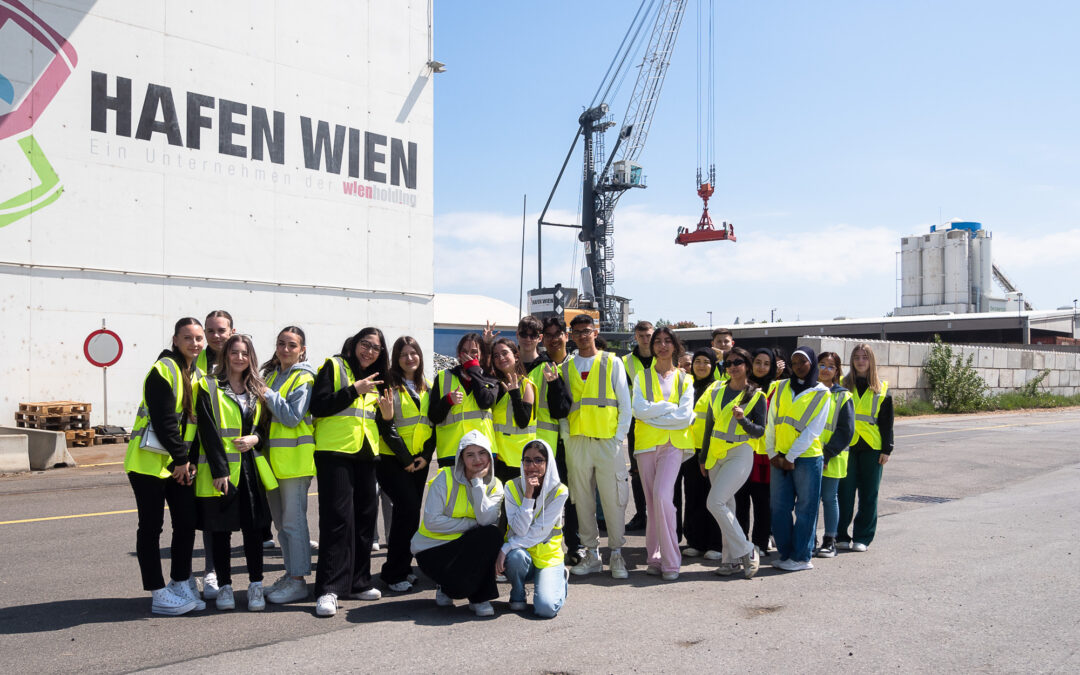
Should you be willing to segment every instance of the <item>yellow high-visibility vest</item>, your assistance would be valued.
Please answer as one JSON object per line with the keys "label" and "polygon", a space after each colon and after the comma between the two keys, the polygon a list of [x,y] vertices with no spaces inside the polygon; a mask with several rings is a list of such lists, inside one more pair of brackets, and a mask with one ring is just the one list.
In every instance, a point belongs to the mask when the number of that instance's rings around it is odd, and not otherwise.
{"label": "yellow high-visibility vest", "polygon": [[[446,500],[444,504],[443,514],[447,517],[475,519],[475,513],[471,503],[468,498],[467,489],[453,478],[454,467],[448,466],[440,469],[436,475],[428,482],[427,487],[428,491],[436,481],[444,481],[446,485]],[[436,533],[428,529],[422,518],[418,530],[424,537],[445,541],[451,541],[460,537],[463,532],[449,533]],[[484,490],[489,497],[501,488],[501,483],[498,479],[493,477],[491,482]]]}
{"label": "yellow high-visibility vest", "polygon": [[463,403],[452,405],[444,420],[436,425],[436,456],[441,459],[456,456],[461,438],[470,431],[478,429],[489,441],[493,449],[496,445],[491,411],[480,408],[472,392],[465,393],[461,381],[449,370],[442,370],[437,377],[439,395],[444,397],[452,391],[461,390],[464,394]]}
{"label": "yellow high-visibility vest", "polygon": [[752,445],[753,439],[740,426],[733,413],[735,406],[741,406],[747,414],[766,397],[760,389],[756,390],[747,403],[740,404],[743,391],[733,397],[725,407],[723,403],[723,395],[729,383],[717,382],[717,386],[711,387],[709,391],[711,397],[706,410],[707,421],[712,420],[712,430],[709,445],[709,451],[706,457],[705,468],[710,470],[718,460],[724,459],[730,450],[743,444]]}
{"label": "yellow high-visibility vest", "polygon": [[537,437],[536,415],[537,405],[535,400],[538,396],[536,387],[529,378],[521,378],[522,397],[525,389],[532,389],[534,397],[534,403],[529,424],[525,428],[520,428],[515,425],[514,416],[509,393],[504,394],[492,409],[496,442],[497,455],[507,466],[519,468],[524,447]]}
{"label": "yellow high-visibility vest", "polygon": [[[563,544],[563,516],[560,515],[547,539],[527,549],[534,566],[538,568],[552,567],[562,563],[564,559]],[[506,484],[506,494],[513,500],[514,504],[520,507],[523,501],[522,496],[521,477]],[[568,490],[564,485],[559,484],[556,489],[549,491],[545,498],[545,508],[549,508],[557,496],[566,494]],[[541,509],[535,507],[533,517],[534,521],[540,515]],[[509,524],[503,541],[508,541],[510,534]]]}
{"label": "yellow high-visibility vest", "polygon": [[587,379],[583,380],[572,358],[562,365],[561,372],[563,379],[571,394],[572,404],[568,417],[569,433],[575,436],[583,436],[598,439],[614,438],[618,425],[618,402],[611,380],[612,362],[616,357],[610,352],[599,350],[595,356]]}
{"label": "yellow high-visibility vest", "polygon": [[[405,386],[400,386],[392,391],[394,402],[395,427],[405,446],[413,456],[418,455],[422,452],[424,444],[432,433],[430,423],[427,417],[427,410],[430,386],[420,394],[419,406]],[[394,456],[394,452],[382,438],[380,438],[379,449],[379,455]]]}
{"label": "yellow high-visibility vest", "polygon": [[[772,403],[776,408],[775,419],[775,447],[778,452],[785,455],[800,435],[814,418],[819,414],[830,399],[828,391],[815,391],[810,395],[794,399],[789,380],[782,380],[778,386]],[[821,436],[814,438],[808,449],[799,457],[815,457],[823,455]]]}
{"label": "yellow high-visibility vest", "polygon": [[[289,427],[272,417],[265,450],[276,478],[295,478],[315,475],[314,453],[315,447],[313,418],[307,411],[301,421],[294,426]],[[313,387],[314,377],[304,369],[294,369],[277,390],[282,397],[286,398],[294,391],[304,386]],[[266,383],[271,389],[281,375],[280,371],[276,370],[269,375]]]}
{"label": "yellow high-visibility vest", "polygon": [[[821,436],[821,442],[823,447],[828,444],[836,430],[841,410],[853,397],[852,392],[846,390],[839,392],[829,392],[833,400],[833,407],[830,413],[829,419]],[[846,448],[828,462],[823,469],[823,477],[838,478],[846,478],[848,462],[848,452]]]}
{"label": "yellow high-visibility vest", "polygon": [[549,383],[543,377],[544,368],[549,362],[545,362],[535,366],[529,374],[529,378],[537,388],[538,395],[534,408],[536,415],[536,437],[546,442],[551,449],[552,453],[556,453],[559,431],[559,423],[551,417],[547,399]]}
{"label": "yellow high-visibility vest", "polygon": [[882,450],[882,440],[880,429],[877,424],[878,415],[880,411],[881,403],[885,396],[888,388],[888,382],[882,380],[879,394],[868,387],[861,396],[856,392],[852,392],[855,416],[854,434],[852,439],[851,446],[855,445],[860,437],[873,449]]}
{"label": "yellow high-visibility vest", "polygon": [[[199,396],[209,395],[216,429],[222,443],[229,468],[229,481],[234,489],[238,486],[241,458],[241,453],[235,449],[234,441],[242,436],[243,412],[234,400],[227,396],[215,377],[203,377],[199,383]],[[196,497],[219,497],[223,494],[213,486],[213,481],[204,446],[199,453],[195,487]],[[259,451],[251,449],[260,480],[267,491],[277,489],[278,483],[269,464]],[[262,406],[257,401],[252,425],[257,427],[261,416]]]}
{"label": "yellow high-visibility vest", "polygon": [[[655,427],[642,420],[634,419],[634,450],[637,451],[655,447],[669,443],[678,449],[694,449],[694,441],[692,424],[681,430],[668,430]],[[654,367],[650,367],[638,375],[634,385],[641,390],[646,401],[653,402],[664,401],[658,374]],[[687,387],[692,387],[693,377],[676,368],[675,382],[666,400],[677,406]]]}
{"label": "yellow high-visibility vest", "polygon": [[183,402],[183,385],[191,387],[193,397],[197,381],[194,376],[185,383],[180,365],[171,357],[164,357],[155,362],[144,380],[144,394],[132,430],[124,461],[124,472],[131,472],[163,478],[170,478],[172,474],[166,467],[174,461],[167,451],[149,447],[140,447],[140,443],[150,424],[149,412],[145,398],[145,383],[152,373],[157,372],[171,387],[175,401],[174,412],[180,416],[180,425],[184,444],[187,449],[196,438],[197,424],[184,413]]}
{"label": "yellow high-visibility vest", "polygon": [[[378,413],[378,394],[376,390],[362,396],[357,396],[348,407],[330,416],[324,417],[315,417],[314,425],[315,439],[315,451],[328,451],[346,454],[356,454],[364,447],[365,439],[373,453],[377,452],[379,439],[376,420]],[[326,360],[320,370],[332,368],[334,392],[350,385],[356,381],[347,362],[343,358],[336,356]]]}

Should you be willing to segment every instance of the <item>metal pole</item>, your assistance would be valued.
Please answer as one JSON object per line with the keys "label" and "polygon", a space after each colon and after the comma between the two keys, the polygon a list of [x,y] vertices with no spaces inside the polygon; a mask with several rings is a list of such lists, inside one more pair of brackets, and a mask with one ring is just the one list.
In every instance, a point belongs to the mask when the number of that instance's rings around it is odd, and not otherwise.
{"label": "metal pole", "polygon": [[108,426],[108,405],[107,382],[107,367],[102,367],[103,379],[103,401],[104,425]]}
{"label": "metal pole", "polygon": [[713,321],[712,316],[713,318],[713,312],[711,311],[707,311],[707,313],[709,317],[709,327],[711,328],[713,325]]}
{"label": "metal pole", "polygon": [[525,242],[526,228],[526,217],[527,195],[523,194],[522,238],[521,249],[521,263],[520,272],[519,295],[519,321],[523,315],[523,295],[524,273]]}

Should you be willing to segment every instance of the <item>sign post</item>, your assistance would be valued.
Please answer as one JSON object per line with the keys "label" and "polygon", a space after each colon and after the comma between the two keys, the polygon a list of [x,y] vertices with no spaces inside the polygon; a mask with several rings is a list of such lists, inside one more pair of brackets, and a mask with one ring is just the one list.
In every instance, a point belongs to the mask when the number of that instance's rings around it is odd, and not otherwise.
{"label": "sign post", "polygon": [[123,344],[120,338],[116,333],[105,328],[105,319],[102,319],[102,328],[89,334],[84,342],[84,356],[92,365],[102,368],[103,378],[103,400],[104,424],[108,426],[107,368],[120,360],[123,352]]}

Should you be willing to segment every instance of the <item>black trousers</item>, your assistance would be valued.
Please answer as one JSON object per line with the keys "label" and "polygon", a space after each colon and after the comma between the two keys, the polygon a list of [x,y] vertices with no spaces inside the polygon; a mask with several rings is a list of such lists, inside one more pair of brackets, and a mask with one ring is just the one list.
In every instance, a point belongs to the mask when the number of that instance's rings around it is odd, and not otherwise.
{"label": "black trousers", "polygon": [[[736,518],[753,544],[763,551],[767,552],[771,530],[770,484],[755,482],[748,480],[735,494],[736,510]],[[751,533],[751,507],[753,512],[753,525]]]}
{"label": "black trousers", "polygon": [[444,593],[454,599],[466,598],[473,603],[489,601],[498,597],[499,593],[495,578],[494,564],[503,542],[503,532],[495,525],[473,527],[456,539],[419,553],[415,556],[420,569],[439,586]]}
{"label": "black trousers", "polygon": [[[576,553],[581,544],[578,528],[578,519],[576,507],[567,499],[564,508],[563,536],[568,552]],[[568,470],[566,462],[566,449],[560,436],[557,442],[556,464],[562,483],[567,483]]]}
{"label": "black trousers", "polygon": [[182,486],[170,477],[165,479],[129,471],[128,477],[135,496],[138,515],[136,550],[144,590],[156,590],[165,587],[161,566],[160,536],[163,529],[165,504],[169,505],[172,533],[170,554],[171,560],[171,580],[184,581],[192,576],[192,560],[196,523],[196,509],[193,486]]}
{"label": "black trousers", "polygon": [[692,457],[683,463],[680,469],[680,479],[683,483],[685,495],[685,509],[683,519],[687,546],[704,552],[709,550],[722,551],[722,535],[718,524],[707,509],[706,502],[711,485],[709,479],[701,474],[700,465],[696,457]]}
{"label": "black trousers", "polygon": [[397,583],[405,580],[412,571],[411,539],[419,527],[423,493],[428,472],[427,467],[421,471],[407,472],[394,457],[384,457],[376,463],[376,474],[379,486],[391,501],[393,507],[389,531],[387,535],[387,548],[386,559],[381,569],[380,578],[387,584]]}
{"label": "black trousers", "polygon": [[[249,582],[263,581],[264,560],[262,543],[263,539],[262,528],[248,528],[242,530],[242,537]],[[232,531],[212,531],[211,535],[212,557],[220,586],[232,585],[231,546]]]}
{"label": "black trousers", "polygon": [[315,582],[316,596],[330,593],[343,597],[371,589],[371,549],[377,520],[376,462],[368,457],[321,451],[315,453],[318,488],[319,524],[319,551]]}

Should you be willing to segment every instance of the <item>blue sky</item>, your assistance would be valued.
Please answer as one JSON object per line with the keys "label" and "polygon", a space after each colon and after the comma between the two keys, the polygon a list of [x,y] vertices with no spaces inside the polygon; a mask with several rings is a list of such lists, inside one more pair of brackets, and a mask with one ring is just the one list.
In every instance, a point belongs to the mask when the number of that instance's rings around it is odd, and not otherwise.
{"label": "blue sky", "polygon": [[[710,310],[717,324],[766,318],[773,307],[784,320],[883,315],[896,305],[895,258],[901,236],[925,232],[940,219],[980,220],[994,235],[994,257],[1039,309],[1052,309],[1080,297],[1080,89],[1079,3],[1062,0],[1031,3],[956,0],[885,2],[715,1],[717,191],[709,206],[714,219],[734,222],[739,241],[677,246],[673,243],[676,227],[696,225],[702,207],[696,191],[696,0],[690,2],[646,146],[640,157],[650,187],[624,195],[615,214],[616,293],[632,298],[636,319],[689,319],[703,325]],[[527,195],[525,289],[536,282],[536,219],[576,130],[576,118],[591,99],[637,7],[637,0],[580,2],[500,3],[444,1],[435,4],[435,58],[448,65],[435,81],[435,186],[436,292],[484,293],[517,305],[523,193]],[[581,254],[569,230],[544,229],[544,284],[577,285]],[[579,202],[580,151],[576,153],[555,201],[556,216],[573,223]],[[622,118],[629,81],[612,107],[617,121]],[[440,266],[448,254],[468,256],[469,265]]]}

